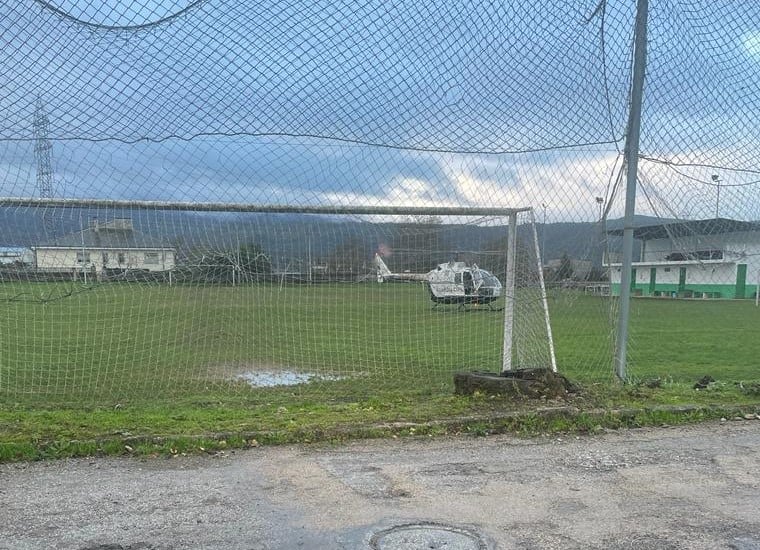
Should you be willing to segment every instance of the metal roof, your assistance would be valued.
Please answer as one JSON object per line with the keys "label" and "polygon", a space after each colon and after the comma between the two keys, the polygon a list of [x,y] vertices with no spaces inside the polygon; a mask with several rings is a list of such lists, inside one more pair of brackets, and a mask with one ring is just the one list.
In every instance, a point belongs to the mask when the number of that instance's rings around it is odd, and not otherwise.
{"label": "metal roof", "polygon": [[29,248],[21,247],[16,247],[0,246],[0,254],[6,255],[21,254],[29,251]]}
{"label": "metal roof", "polygon": [[[712,218],[701,220],[691,220],[643,226],[638,227],[634,229],[634,238],[642,240],[663,239],[674,237],[679,237],[699,235],[708,235],[752,231],[760,231],[760,223],[735,220],[724,218]],[[606,232],[611,235],[623,236],[624,229],[615,229]]]}

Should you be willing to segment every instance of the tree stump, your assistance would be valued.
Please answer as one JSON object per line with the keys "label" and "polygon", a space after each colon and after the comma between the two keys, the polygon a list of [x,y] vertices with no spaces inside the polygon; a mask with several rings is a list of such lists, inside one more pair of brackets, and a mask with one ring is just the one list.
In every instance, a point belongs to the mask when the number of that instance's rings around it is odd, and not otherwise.
{"label": "tree stump", "polygon": [[565,377],[547,368],[533,368],[508,371],[502,373],[474,372],[458,372],[454,376],[455,393],[459,395],[471,395],[476,392],[492,395],[503,395],[533,399],[544,398],[552,399],[565,397],[569,394],[578,392],[579,388]]}

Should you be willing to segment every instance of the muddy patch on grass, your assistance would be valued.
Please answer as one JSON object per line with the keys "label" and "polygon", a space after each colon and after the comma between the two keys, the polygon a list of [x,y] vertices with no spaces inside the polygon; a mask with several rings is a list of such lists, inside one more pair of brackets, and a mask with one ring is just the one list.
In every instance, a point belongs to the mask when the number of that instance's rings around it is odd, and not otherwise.
{"label": "muddy patch on grass", "polygon": [[283,370],[281,371],[254,371],[244,372],[237,375],[235,379],[244,381],[251,386],[256,388],[263,387],[290,386],[325,381],[333,381],[342,379],[343,377],[333,375]]}
{"label": "muddy patch on grass", "polygon": [[260,363],[231,363],[227,364],[214,365],[209,368],[210,375],[216,379],[242,383],[254,388],[266,388],[288,386],[293,386],[341,380],[347,377],[329,373],[320,373],[288,366]]}

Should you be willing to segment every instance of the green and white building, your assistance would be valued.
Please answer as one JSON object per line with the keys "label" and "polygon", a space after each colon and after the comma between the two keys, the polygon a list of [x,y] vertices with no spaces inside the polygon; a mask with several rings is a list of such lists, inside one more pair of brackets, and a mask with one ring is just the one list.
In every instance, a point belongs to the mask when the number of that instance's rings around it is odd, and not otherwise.
{"label": "green and white building", "polygon": [[[633,296],[699,298],[724,298],[733,299],[754,298],[760,282],[760,223],[740,221],[722,218],[688,221],[638,227],[634,231],[634,238],[641,243],[640,260],[632,264],[631,288]],[[621,263],[608,262],[612,295],[620,295]],[[622,228],[607,232],[611,235],[623,235]]]}

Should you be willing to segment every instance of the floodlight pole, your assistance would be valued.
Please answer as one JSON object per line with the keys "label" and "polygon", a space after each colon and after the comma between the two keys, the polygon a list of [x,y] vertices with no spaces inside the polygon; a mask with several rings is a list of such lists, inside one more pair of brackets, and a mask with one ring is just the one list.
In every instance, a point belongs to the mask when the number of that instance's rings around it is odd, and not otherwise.
{"label": "floodlight pole", "polygon": [[86,253],[84,237],[84,224],[83,219],[81,213],[79,217],[81,230],[80,234],[81,240],[81,250],[82,262],[81,262],[83,277],[83,281],[86,286],[87,282],[87,270]]}
{"label": "floodlight pole", "polygon": [[626,378],[626,359],[630,306],[634,224],[641,117],[641,109],[646,67],[648,0],[638,0],[635,29],[633,71],[629,113],[624,154],[627,180],[623,237],[623,254],[621,270],[619,318],[616,343],[615,370],[616,376],[623,382]]}
{"label": "floodlight pole", "polygon": [[512,365],[514,311],[516,302],[515,288],[516,284],[516,265],[517,225],[517,214],[513,212],[509,216],[507,247],[507,261],[505,283],[504,289],[505,295],[505,307],[502,364],[502,372],[511,371]]}
{"label": "floodlight pole", "polygon": [[[542,260],[544,260],[546,255],[545,249],[546,241],[546,229],[547,207],[547,203],[542,203],[541,205],[543,209],[542,230],[542,236],[541,247],[540,251]],[[540,268],[543,269],[543,264]]]}
{"label": "floodlight pole", "polygon": [[721,181],[719,175],[713,174],[711,177],[712,181],[716,184],[717,188],[716,199],[715,216],[716,220],[719,216],[720,195],[721,185]]}

